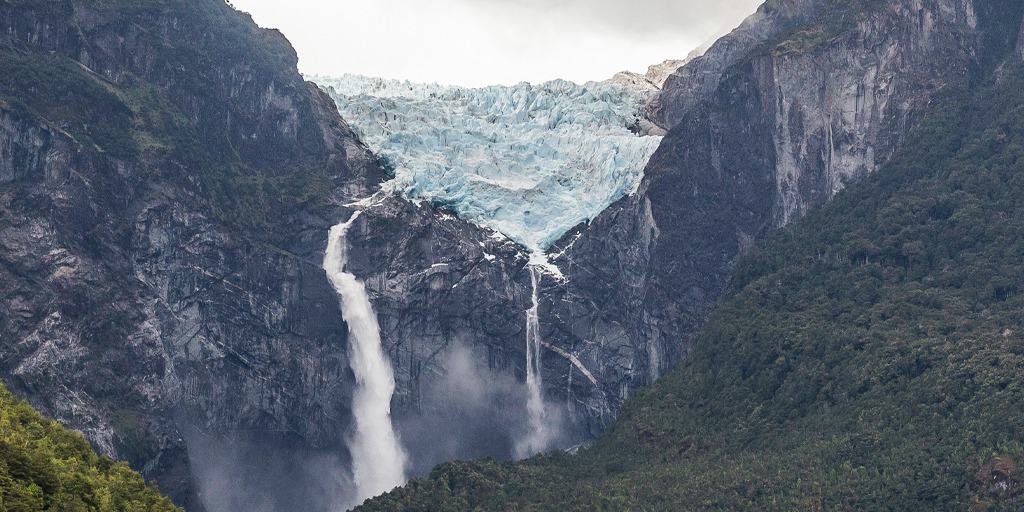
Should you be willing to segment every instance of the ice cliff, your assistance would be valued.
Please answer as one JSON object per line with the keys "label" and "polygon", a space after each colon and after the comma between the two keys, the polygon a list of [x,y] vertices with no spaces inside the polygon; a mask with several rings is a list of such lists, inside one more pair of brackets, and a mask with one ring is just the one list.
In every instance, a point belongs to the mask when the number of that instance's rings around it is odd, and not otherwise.
{"label": "ice cliff", "polygon": [[364,142],[391,167],[395,178],[389,186],[409,199],[447,205],[466,220],[493,229],[533,251],[543,251],[572,227],[595,217],[616,200],[635,191],[641,179],[643,169],[660,142],[662,137],[642,135],[640,113],[653,90],[608,82],[593,82],[582,85],[560,80],[536,85],[492,86],[478,89],[412,83],[349,75],[336,78],[312,77],[332,94],[344,118],[354,127]]}

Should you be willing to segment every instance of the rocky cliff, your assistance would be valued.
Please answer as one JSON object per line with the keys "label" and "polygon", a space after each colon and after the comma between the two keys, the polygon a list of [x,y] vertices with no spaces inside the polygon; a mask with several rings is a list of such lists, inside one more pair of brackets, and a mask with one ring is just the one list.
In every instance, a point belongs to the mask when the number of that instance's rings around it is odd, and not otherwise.
{"label": "rocky cliff", "polygon": [[[849,183],[872,173],[888,160],[927,107],[951,89],[971,84],[1004,48],[1014,43],[1004,25],[1021,22],[998,15],[1003,4],[963,0],[812,2],[768,1],[755,15],[669,79],[662,94],[650,104],[653,117],[672,129],[651,161],[639,191],[560,243],[567,284],[548,289],[541,310],[547,340],[576,354],[606,386],[601,390],[611,411],[638,387],[650,382],[686,355],[694,336],[726,286],[735,259],[761,237],[831,199]],[[578,393],[586,393],[587,383],[577,379]]]}
{"label": "rocky cliff", "polygon": [[[322,469],[303,450],[339,446],[347,423],[350,381],[345,353],[345,328],[337,312],[337,300],[320,267],[328,227],[347,214],[339,204],[366,195],[385,175],[338,115],[329,97],[299,77],[294,51],[279,33],[262,30],[220,0],[117,2],[8,0],[0,3],[0,369],[4,381],[43,412],[84,433],[102,453],[130,462],[181,504],[200,510],[200,500],[217,509],[247,508],[234,494],[255,496],[271,509],[321,507],[338,491],[313,474]],[[295,479],[272,482],[293,471]],[[310,485],[329,485],[308,493]]]}

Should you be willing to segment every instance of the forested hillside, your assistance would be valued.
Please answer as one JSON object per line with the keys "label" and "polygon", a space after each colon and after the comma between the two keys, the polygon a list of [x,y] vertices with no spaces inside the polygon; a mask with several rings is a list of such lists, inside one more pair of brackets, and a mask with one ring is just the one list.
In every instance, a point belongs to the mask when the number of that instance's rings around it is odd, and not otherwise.
{"label": "forested hillside", "polygon": [[617,424],[579,455],[556,454],[513,465],[489,461],[441,465],[430,477],[365,504],[361,511],[409,510],[1020,510],[1024,505],[1019,466],[1024,455],[1024,388],[1019,377],[1024,366],[1024,177],[1024,71],[1016,63],[999,66],[989,84],[946,93],[887,166],[839,195],[835,201],[760,244],[739,261],[729,294],[710,319],[686,363],[627,404]]}
{"label": "forested hillside", "polygon": [[26,403],[15,398],[0,384],[0,511],[11,512],[55,511],[142,512],[157,512],[178,510],[125,464],[97,455],[81,435],[66,429],[55,422],[42,417]]}

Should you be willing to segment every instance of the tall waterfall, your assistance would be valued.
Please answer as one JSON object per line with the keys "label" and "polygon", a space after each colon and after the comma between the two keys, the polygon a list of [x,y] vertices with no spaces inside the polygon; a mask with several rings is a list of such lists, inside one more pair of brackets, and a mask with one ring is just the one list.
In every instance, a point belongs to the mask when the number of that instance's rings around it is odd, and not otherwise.
{"label": "tall waterfall", "polygon": [[390,406],[395,384],[393,372],[389,361],[383,352],[378,323],[364,285],[353,274],[345,272],[347,261],[347,231],[361,214],[357,210],[348,221],[331,228],[323,266],[330,281],[340,298],[342,315],[349,328],[348,356],[356,381],[353,397],[352,411],[356,428],[348,441],[352,459],[353,474],[359,501],[379,495],[405,483],[406,455],[392,426]]}
{"label": "tall waterfall", "polygon": [[528,395],[527,407],[529,432],[516,443],[516,453],[518,458],[525,458],[543,451],[549,447],[553,433],[547,419],[546,407],[542,396],[541,353],[541,341],[539,323],[539,288],[544,271],[540,265],[530,264],[529,268],[531,276],[532,290],[532,303],[526,314],[526,380]]}

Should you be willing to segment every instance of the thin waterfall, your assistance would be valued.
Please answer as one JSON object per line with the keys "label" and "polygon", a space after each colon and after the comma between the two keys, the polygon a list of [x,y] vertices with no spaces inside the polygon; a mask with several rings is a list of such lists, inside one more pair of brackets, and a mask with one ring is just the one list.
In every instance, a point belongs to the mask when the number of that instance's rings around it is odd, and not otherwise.
{"label": "thin waterfall", "polygon": [[391,400],[395,387],[394,375],[389,360],[383,352],[378,322],[364,285],[353,274],[345,272],[347,261],[347,232],[361,214],[357,210],[348,221],[331,228],[323,266],[332,285],[339,296],[342,314],[349,330],[348,356],[356,381],[352,406],[355,429],[348,441],[351,454],[353,475],[359,502],[391,490],[405,483],[407,458],[391,422]]}
{"label": "thin waterfall", "polygon": [[542,396],[541,351],[541,341],[539,325],[539,289],[544,271],[540,265],[530,264],[529,268],[532,286],[532,305],[526,312],[526,381],[528,394],[527,407],[529,431],[516,444],[516,453],[518,458],[525,458],[541,452],[549,447],[552,436],[551,428],[548,422],[546,407]]}

